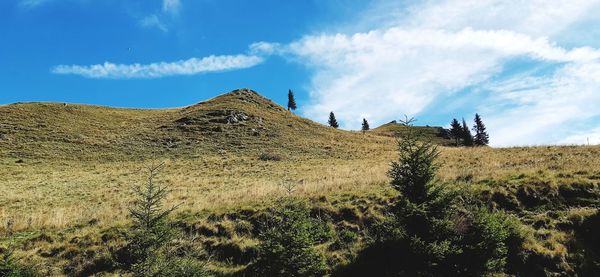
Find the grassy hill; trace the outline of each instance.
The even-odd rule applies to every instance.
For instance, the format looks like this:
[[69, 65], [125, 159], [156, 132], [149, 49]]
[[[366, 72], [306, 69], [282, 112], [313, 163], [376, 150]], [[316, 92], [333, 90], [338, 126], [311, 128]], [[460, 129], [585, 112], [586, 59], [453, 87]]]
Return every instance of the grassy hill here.
[[[194, 157], [226, 151], [241, 154], [261, 154], [258, 152], [273, 152], [281, 156], [304, 155], [312, 157], [325, 157], [354, 155], [354, 151], [347, 151], [350, 145], [359, 143], [367, 148], [389, 142], [389, 139], [330, 128], [293, 114], [271, 101], [248, 89], [240, 89], [188, 107], [176, 109], [123, 109], [95, 106], [55, 103], [25, 103], [0, 106], [0, 154], [4, 157], [22, 159], [111, 160], [138, 160], [150, 157]], [[445, 143], [437, 132], [444, 129], [438, 128], [418, 127], [425, 130], [424, 137], [438, 143]], [[372, 131], [373, 134], [390, 136], [395, 129], [387, 124]], [[373, 148], [364, 151], [377, 151]], [[366, 140], [371, 143], [361, 143]]]
[[[287, 193], [281, 186], [289, 183], [298, 184], [295, 195], [309, 200], [314, 210], [328, 220], [335, 230], [352, 230], [361, 238], [367, 226], [382, 216], [381, 209], [396, 193], [387, 185], [389, 165], [397, 156], [394, 134], [407, 129], [392, 122], [365, 133], [333, 129], [297, 116], [250, 90], [240, 89], [185, 108], [147, 110], [50, 103], [29, 103], [0, 106], [0, 235], [12, 230], [11, 240], [19, 247], [18, 254], [49, 270], [49, 275], [62, 275], [66, 272], [83, 272], [95, 262], [102, 264], [102, 254], [121, 243], [133, 187], [145, 181], [144, 168], [152, 163], [167, 162], [155, 181], [172, 189], [167, 205], [181, 204], [176, 215], [177, 226], [186, 232], [194, 232], [213, 255], [210, 268], [224, 275], [236, 273], [245, 266], [255, 249], [257, 238], [248, 228], [259, 218], [262, 210]], [[474, 198], [490, 208], [505, 211], [519, 218], [528, 237], [523, 249], [533, 264], [550, 275], [575, 274], [574, 267], [581, 259], [581, 229], [597, 211], [600, 204], [600, 146], [584, 146], [509, 148], [476, 148], [444, 147], [450, 142], [443, 134], [443, 129], [432, 127], [415, 127], [423, 134], [422, 138], [441, 145], [439, 183], [471, 192]], [[330, 262], [335, 265], [346, 261], [360, 248], [362, 240], [358, 239], [346, 248], [336, 249], [322, 246]]]
[[408, 127], [398, 123], [396, 121], [392, 121], [373, 129], [369, 131], [369, 133], [379, 135], [391, 137], [397, 137], [402, 135], [407, 132], [411, 129], [422, 138], [422, 140], [428, 141], [438, 145], [449, 146], [453, 146], [455, 145], [454, 141], [450, 138], [448, 130], [441, 127], [421, 126], [416, 126]]

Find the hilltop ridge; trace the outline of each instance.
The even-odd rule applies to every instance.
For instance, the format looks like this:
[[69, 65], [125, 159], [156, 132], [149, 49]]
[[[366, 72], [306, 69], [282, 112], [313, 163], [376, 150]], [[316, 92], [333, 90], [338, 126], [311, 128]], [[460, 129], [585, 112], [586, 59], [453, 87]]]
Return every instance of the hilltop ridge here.
[[[282, 156], [304, 155], [318, 157], [350, 157], [361, 154], [355, 153], [358, 145], [367, 152], [381, 146], [392, 147], [391, 138], [382, 134], [378, 128], [366, 134], [334, 129], [296, 115], [253, 90], [244, 88], [235, 90], [183, 108], [160, 109], [137, 109], [115, 108], [87, 105], [55, 103], [22, 103], [0, 106], [0, 152], [3, 156], [19, 159], [98, 159], [103, 160], [144, 159], [150, 157], [192, 158], [203, 155], [229, 152], [246, 155], [257, 155], [261, 153], [272, 153]], [[440, 139], [432, 137], [439, 144]]]

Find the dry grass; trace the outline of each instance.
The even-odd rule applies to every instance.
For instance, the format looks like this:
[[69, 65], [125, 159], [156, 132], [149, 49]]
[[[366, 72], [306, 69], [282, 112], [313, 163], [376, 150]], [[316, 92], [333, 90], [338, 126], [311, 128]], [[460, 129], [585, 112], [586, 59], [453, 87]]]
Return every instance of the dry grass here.
[[[170, 195], [169, 203], [183, 203], [181, 210], [226, 209], [236, 206], [259, 204], [285, 192], [279, 185], [285, 182], [302, 183], [298, 188], [297, 194], [309, 196], [319, 196], [340, 193], [358, 193], [369, 190], [380, 189], [385, 182], [385, 162], [366, 167], [362, 160], [306, 160], [301, 162], [290, 160], [275, 162], [263, 162], [254, 157], [240, 158], [214, 157], [195, 160], [169, 160], [160, 175], [158, 181], [171, 187], [174, 191]], [[73, 163], [51, 164], [46, 163], [17, 165], [4, 168], [0, 173], [4, 181], [0, 183], [2, 210], [0, 217], [3, 223], [13, 219], [16, 230], [28, 228], [61, 228], [95, 219], [104, 224], [124, 219], [131, 196], [132, 187], [144, 181], [143, 163], [131, 162], [92, 164]]]
[[[392, 141], [387, 150], [365, 155], [363, 159], [354, 159], [290, 157], [281, 161], [260, 161], [257, 156], [236, 156], [227, 154], [193, 159], [169, 159], [158, 180], [174, 189], [169, 200], [170, 204], [183, 203], [181, 210], [199, 211], [204, 210], [215, 211], [251, 205], [261, 205], [287, 192], [279, 185], [286, 182], [301, 183], [296, 194], [308, 197], [324, 196], [329, 197], [344, 194], [362, 194], [366, 192], [386, 191], [388, 163], [395, 157]], [[5, 160], [0, 171], [0, 201], [2, 208], [0, 215], [4, 230], [8, 221], [13, 222], [15, 229], [63, 228], [77, 224], [85, 224], [92, 219], [103, 225], [125, 220], [132, 187], [144, 181], [144, 167], [153, 161], [139, 162], [135, 161], [98, 163], [66, 161], [60, 162], [42, 161], [17, 164], [10, 160]], [[557, 182], [576, 181], [595, 182], [600, 176], [600, 147], [539, 147], [502, 149], [480, 148], [442, 148], [440, 179], [450, 182], [467, 178], [473, 182], [489, 180], [508, 180], [525, 176], [541, 176]]]
[[[115, 109], [89, 106], [40, 103], [0, 106], [0, 235], [9, 229], [22, 232], [16, 235], [36, 242], [22, 244], [22, 253], [35, 264], [52, 264], [57, 275], [70, 259], [68, 253], [87, 251], [90, 245], [102, 245], [99, 233], [125, 223], [133, 187], [143, 183], [146, 177], [145, 168], [153, 163], [166, 162], [156, 181], [173, 189], [168, 199], [168, 205], [182, 204], [178, 211], [183, 214], [212, 214], [225, 213], [232, 210], [266, 206], [278, 197], [287, 194], [284, 186], [297, 183], [295, 194], [327, 203], [368, 195], [387, 196], [393, 193], [387, 184], [389, 164], [397, 155], [395, 142], [390, 133], [406, 130], [394, 124], [388, 124], [365, 134], [332, 129], [299, 117], [252, 92], [243, 90], [223, 95], [202, 103], [182, 109], [154, 110]], [[524, 246], [528, 250], [545, 255], [566, 267], [567, 245], [572, 235], [556, 226], [580, 221], [596, 211], [600, 189], [600, 146], [531, 147], [519, 148], [454, 148], [441, 146], [439, 179], [446, 184], [471, 187], [477, 193], [487, 193], [488, 199], [521, 202], [528, 202], [530, 196], [551, 200], [553, 206], [542, 204], [512, 209], [526, 225], [531, 237]], [[451, 141], [438, 136], [439, 128], [420, 127], [424, 140], [447, 146]], [[226, 123], [232, 113], [239, 115], [241, 111], [246, 117], [240, 122]], [[37, 239], [47, 233], [60, 241]], [[66, 257], [56, 258], [53, 254], [57, 248]], [[233, 265], [220, 265], [222, 271], [232, 270]], [[280, 160], [260, 159], [266, 153]], [[363, 210], [373, 209], [367, 200]], [[561, 187], [567, 198], [559, 199]]]

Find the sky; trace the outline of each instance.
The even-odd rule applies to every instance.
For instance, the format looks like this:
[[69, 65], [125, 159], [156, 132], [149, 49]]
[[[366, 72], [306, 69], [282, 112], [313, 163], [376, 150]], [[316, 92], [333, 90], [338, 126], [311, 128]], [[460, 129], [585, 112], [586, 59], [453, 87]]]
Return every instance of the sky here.
[[251, 88], [282, 105], [286, 105], [288, 88], [295, 92], [299, 108], [296, 113], [325, 124], [330, 111], [334, 112], [343, 129], [359, 129], [364, 117], [373, 127], [407, 116], [416, 117], [418, 125], [448, 126], [452, 118], [471, 120], [476, 112], [480, 114], [489, 131], [492, 146], [567, 144], [600, 144], [600, 16], [600, 0], [439, 0], [435, 1], [373, 0], [252, 0], [2, 0], [0, 4], [0, 104], [35, 101], [79, 103], [120, 107], [155, 108], [187, 106], [238, 88]]

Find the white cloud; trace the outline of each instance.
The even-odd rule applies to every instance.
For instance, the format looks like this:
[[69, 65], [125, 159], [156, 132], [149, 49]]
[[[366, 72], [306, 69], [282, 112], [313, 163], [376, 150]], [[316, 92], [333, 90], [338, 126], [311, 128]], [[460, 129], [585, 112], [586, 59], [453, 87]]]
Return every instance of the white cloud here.
[[284, 49], [282, 45], [278, 43], [261, 42], [257, 42], [255, 43], [254, 43], [249, 46], [250, 52], [251, 53], [258, 55], [265, 55], [282, 54], [283, 49]]
[[[497, 84], [491, 84], [487, 88], [495, 94], [491, 102], [492, 106], [482, 108], [490, 118], [487, 123], [491, 133], [492, 142], [497, 145], [526, 145], [560, 143], [584, 143], [583, 137], [598, 138], [595, 134], [599, 124], [594, 127], [594, 119], [600, 116], [600, 112], [597, 108], [597, 103], [600, 103], [600, 62], [590, 63], [572, 63], [560, 68], [553, 74], [549, 76], [524, 78], [517, 76]], [[596, 143], [595, 139], [590, 143]]]
[[[365, 20], [351, 23], [370, 27], [368, 32], [340, 33], [328, 33], [306, 36], [287, 45], [260, 43], [254, 45], [258, 52], [281, 54], [306, 65], [314, 71], [309, 88], [312, 102], [302, 111], [306, 116], [325, 122], [329, 111], [333, 110], [344, 128], [358, 128], [364, 115], [375, 125], [397, 118], [403, 114], [416, 115], [428, 113], [434, 101], [438, 103], [458, 97], [464, 99], [476, 97], [482, 90], [494, 92], [494, 97], [484, 98], [477, 110], [485, 111], [484, 120], [488, 125], [494, 145], [553, 143], [559, 142], [574, 131], [569, 125], [578, 120], [591, 120], [597, 113], [587, 111], [591, 103], [600, 103], [600, 80], [591, 77], [600, 65], [600, 50], [590, 46], [574, 48], [563, 46], [552, 38], [566, 32], [572, 32], [572, 27], [580, 20], [595, 20], [592, 11], [598, 7], [599, 0], [554, 1], [540, 0], [447, 0], [443, 1], [424, 1], [407, 7], [405, 1], [384, 1], [364, 15]], [[535, 65], [546, 65], [556, 67], [556, 72], [539, 76], [517, 67], [519, 74], [498, 83], [498, 76], [510, 76], [515, 68], [507, 63], [517, 59], [531, 60]], [[521, 88], [511, 90], [520, 81]]]
[[163, 12], [174, 14], [178, 14], [181, 8], [181, 4], [180, 0], [163, 0], [162, 4], [162, 8]]
[[[434, 99], [447, 96], [463, 88], [480, 83], [502, 70], [502, 62], [514, 57], [525, 56], [543, 61], [560, 62], [591, 62], [600, 58], [600, 51], [592, 48], [580, 48], [568, 50], [556, 46], [544, 38], [534, 39], [526, 35], [507, 31], [479, 31], [467, 29], [456, 32], [440, 30], [390, 28], [367, 33], [309, 36], [287, 46], [284, 52], [296, 56], [316, 70], [311, 86], [313, 105], [305, 110], [306, 115], [316, 119], [333, 110], [346, 128], [356, 128], [365, 112], [369, 113], [373, 122], [379, 124], [399, 116], [404, 113], [415, 114], [425, 110]], [[264, 44], [260, 48], [268, 49]]]
[[142, 18], [139, 22], [140, 26], [147, 28], [155, 28], [160, 30], [164, 32], [169, 32], [168, 23], [172, 23], [172, 19], [165, 15], [177, 16], [181, 9], [181, 4], [180, 0], [162, 0], [162, 14], [161, 12], [154, 14], [148, 15]]
[[450, 30], [457, 30], [467, 27], [471, 27], [484, 30], [509, 30], [534, 36], [548, 36], [561, 31], [590, 12], [591, 8], [599, 3], [594, 0], [473, 0], [455, 0], [433, 1], [429, 0], [413, 7], [411, 17], [407, 20], [410, 25], [422, 28], [436, 28]]
[[168, 32], [168, 29], [165, 24], [161, 22], [161, 21], [157, 15], [150, 15], [143, 18], [139, 21], [139, 23], [142, 27], [149, 28], [156, 28], [164, 32]]
[[117, 79], [140, 78], [156, 78], [179, 75], [193, 75], [205, 73], [216, 72], [248, 68], [259, 64], [264, 60], [261, 57], [249, 55], [239, 55], [233, 56], [228, 55], [224, 56], [210, 56], [199, 59], [195, 58], [173, 62], [164, 62], [148, 64], [115, 64], [107, 62], [100, 64], [86, 66], [74, 65], [61, 65], [54, 67], [51, 71], [56, 74], [67, 74], [80, 75], [89, 78], [102, 78]]
[[585, 132], [575, 132], [562, 140], [558, 142], [559, 144], [580, 145], [584, 145], [588, 144], [593, 145], [600, 145], [600, 127], [599, 127]]

